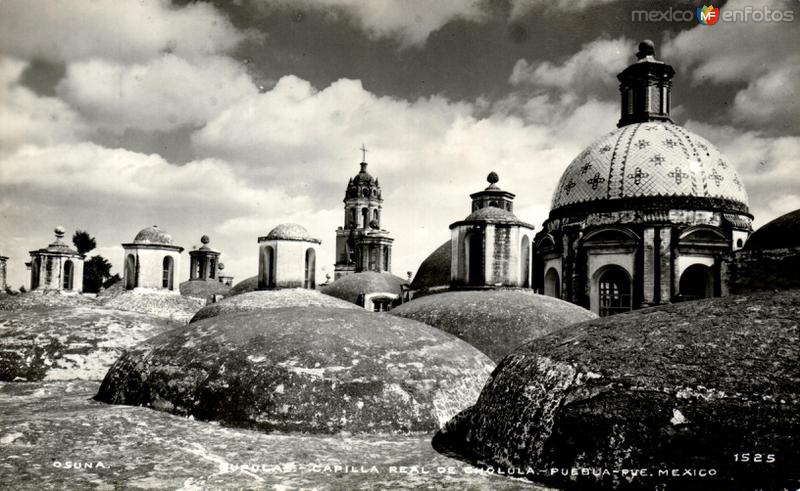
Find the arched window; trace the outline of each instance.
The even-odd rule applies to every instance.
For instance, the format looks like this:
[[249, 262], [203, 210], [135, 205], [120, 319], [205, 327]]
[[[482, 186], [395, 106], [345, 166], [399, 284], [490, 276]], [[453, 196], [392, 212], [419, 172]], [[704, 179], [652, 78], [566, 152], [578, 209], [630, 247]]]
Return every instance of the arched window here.
[[364, 188], [362, 192], [362, 196], [365, 197], [369, 197], [370, 195], [370, 193], [368, 189]]
[[493, 201], [490, 201], [489, 204], [490, 207], [498, 207], [498, 206], [497, 202]]
[[559, 275], [555, 268], [550, 267], [544, 277], [544, 294], [551, 297], [560, 298], [560, 280]]
[[524, 235], [520, 247], [520, 283], [523, 288], [530, 288], [530, 241], [527, 235]]
[[41, 262], [39, 257], [37, 257], [32, 260], [31, 269], [31, 291], [39, 286], [40, 276], [40, 270]]
[[136, 259], [133, 254], [129, 254], [126, 256], [124, 273], [125, 281], [125, 286], [127, 290], [135, 289], [136, 285]]
[[74, 266], [72, 260], [66, 260], [64, 264], [63, 279], [62, 285], [64, 290], [73, 290]]
[[470, 232], [465, 238], [465, 259], [464, 263], [466, 267], [467, 284], [473, 286], [481, 286], [484, 284], [483, 257], [483, 245], [482, 234], [479, 232]]
[[686, 269], [680, 277], [679, 288], [679, 300], [694, 300], [712, 297], [714, 289], [714, 282], [713, 273], [710, 267], [702, 264], [693, 264]]
[[601, 317], [632, 310], [631, 279], [627, 272], [622, 268], [618, 266], [608, 266], [598, 278], [599, 312], [598, 312]]
[[275, 271], [275, 253], [273, 247], [269, 246], [265, 246], [262, 250], [259, 265], [259, 288], [262, 289], [275, 288], [276, 284]]
[[366, 208], [362, 208], [362, 228], [367, 228], [369, 225], [369, 209], [365, 207]]
[[162, 287], [172, 291], [174, 287], [173, 277], [174, 269], [174, 265], [173, 260], [171, 256], [165, 256], [163, 260], [162, 267]]
[[211, 259], [210, 261], [209, 276], [212, 280], [216, 278], [216, 272], [217, 264], [215, 259]]
[[307, 248], [305, 255], [305, 277], [304, 288], [309, 289], [315, 289], [315, 270], [316, 266], [315, 259], [316, 254], [314, 248]]
[[741, 238], [738, 238], [736, 244], [737, 248], [741, 248], [743, 246], [743, 242]]
[[379, 211], [378, 209], [374, 209], [373, 212], [373, 220], [380, 222], [379, 221]]
[[349, 226], [352, 227], [357, 227], [357, 209], [355, 208], [351, 208], [350, 212], [350, 222]]
[[388, 247], [383, 248], [383, 265], [382, 270], [385, 271], [390, 271], [390, 253]]

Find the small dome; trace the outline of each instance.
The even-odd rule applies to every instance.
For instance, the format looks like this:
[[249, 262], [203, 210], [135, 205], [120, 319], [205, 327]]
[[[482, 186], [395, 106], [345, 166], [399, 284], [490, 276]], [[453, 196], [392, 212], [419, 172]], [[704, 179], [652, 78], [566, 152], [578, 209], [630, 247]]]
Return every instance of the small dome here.
[[309, 233], [306, 228], [301, 225], [294, 223], [285, 223], [277, 226], [270, 231], [266, 237], [266, 240], [291, 240], [295, 241], [320, 242], [319, 240], [312, 237]]
[[416, 290], [446, 286], [450, 285], [451, 275], [451, 256], [452, 252], [451, 241], [449, 240], [441, 245], [424, 260], [420, 265], [415, 275], [411, 284], [411, 289]]
[[800, 248], [800, 209], [799, 209], [781, 216], [773, 220], [761, 227], [752, 234], [745, 244], [744, 249], [749, 250], [760, 250], [794, 248]]
[[472, 213], [465, 218], [464, 221], [476, 221], [499, 222], [519, 222], [518, 218], [511, 212], [503, 209], [492, 206], [488, 206], [477, 210]]
[[703, 138], [677, 125], [669, 123], [648, 122], [625, 125], [599, 138], [577, 157], [572, 162], [564, 172], [553, 196], [551, 210], [579, 203], [619, 200], [629, 198], [662, 197], [672, 196], [721, 199], [742, 211], [747, 212], [748, 198], [741, 178], [725, 156], [712, 144]]
[[154, 225], [146, 228], [138, 232], [133, 241], [133, 243], [140, 244], [174, 245], [171, 235], [157, 226], [158, 225]]
[[359, 295], [382, 292], [395, 294], [399, 296], [401, 293], [401, 286], [407, 282], [401, 278], [389, 273], [367, 272], [362, 272], [344, 276], [325, 287], [321, 289], [322, 293], [353, 303], [357, 303]]

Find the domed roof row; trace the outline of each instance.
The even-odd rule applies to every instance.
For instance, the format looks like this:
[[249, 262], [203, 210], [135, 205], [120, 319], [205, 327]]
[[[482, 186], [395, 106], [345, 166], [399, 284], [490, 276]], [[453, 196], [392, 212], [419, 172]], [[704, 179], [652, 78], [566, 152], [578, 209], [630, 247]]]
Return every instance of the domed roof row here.
[[705, 139], [675, 124], [668, 122], [644, 122], [625, 125], [599, 138], [574, 159], [563, 174], [553, 196], [551, 209], [556, 210], [573, 204], [629, 198], [677, 196], [683, 197], [716, 198], [729, 203], [733, 210], [747, 212], [748, 198], [740, 176], [719, 149]]

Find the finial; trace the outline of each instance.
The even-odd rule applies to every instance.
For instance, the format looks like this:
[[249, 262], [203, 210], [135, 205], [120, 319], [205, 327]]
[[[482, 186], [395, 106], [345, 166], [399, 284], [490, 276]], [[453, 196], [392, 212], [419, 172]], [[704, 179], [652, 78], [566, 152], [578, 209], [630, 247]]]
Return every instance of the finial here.
[[210, 239], [208, 235], [203, 235], [201, 238], [201, 242], [202, 244], [207, 245], [210, 241]]
[[487, 181], [491, 184], [495, 184], [499, 181], [499, 177], [497, 173], [493, 171], [492, 170], [487, 177]]
[[360, 149], [362, 152], [362, 163], [366, 162], [366, 156], [367, 150], [364, 144], [362, 142], [362, 147], [361, 145]]
[[655, 43], [651, 40], [647, 39], [640, 42], [638, 47], [638, 51], [636, 55], [637, 59], [642, 59], [649, 56], [651, 57], [655, 57]]
[[65, 229], [61, 226], [57, 226], [54, 230], [55, 235], [57, 239], [61, 239], [64, 237], [65, 233]]
[[224, 263], [220, 262], [217, 266], [217, 269], [221, 271], [224, 270]]

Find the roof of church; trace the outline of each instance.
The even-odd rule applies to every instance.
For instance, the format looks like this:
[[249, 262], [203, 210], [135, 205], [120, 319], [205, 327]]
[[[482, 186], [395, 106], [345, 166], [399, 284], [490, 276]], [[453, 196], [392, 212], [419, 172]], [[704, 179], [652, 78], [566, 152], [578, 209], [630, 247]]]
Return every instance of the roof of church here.
[[301, 225], [294, 223], [283, 223], [272, 229], [265, 238], [265, 240], [279, 240], [302, 241], [321, 243], [320, 240], [312, 237], [306, 228]]
[[406, 284], [405, 280], [390, 273], [366, 272], [359, 272], [361, 273], [350, 274], [340, 278], [329, 285], [322, 288], [320, 292], [352, 303], [356, 303], [361, 293], [368, 294], [381, 292], [401, 295], [401, 285]]
[[782, 215], [761, 227], [752, 234], [745, 244], [744, 249], [750, 250], [769, 249], [796, 248], [800, 247], [800, 209]]
[[415, 290], [449, 285], [451, 277], [451, 241], [447, 240], [428, 256], [420, 265], [415, 275], [411, 284], [411, 288]]
[[519, 225], [533, 228], [533, 226], [527, 223], [521, 221], [511, 212], [504, 209], [492, 206], [486, 206], [488, 207], [481, 208], [473, 212], [462, 221], [451, 224], [451, 228], [463, 222], [478, 221], [490, 223], [498, 223]]
[[141, 244], [174, 245], [173, 240], [170, 234], [164, 230], [160, 229], [157, 225], [153, 225], [153, 226], [145, 228], [138, 232], [133, 241], [134, 244]]
[[747, 210], [748, 198], [740, 176], [724, 155], [712, 143], [676, 124], [657, 122], [645, 122], [625, 125], [599, 138], [573, 160], [563, 174], [553, 195], [552, 204], [553, 210], [569, 205], [627, 198], [679, 196], [684, 197], [716, 198], [742, 205], [743, 211]]

